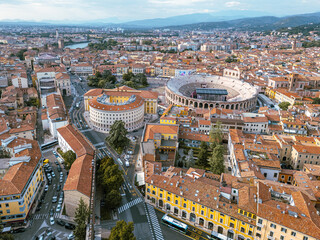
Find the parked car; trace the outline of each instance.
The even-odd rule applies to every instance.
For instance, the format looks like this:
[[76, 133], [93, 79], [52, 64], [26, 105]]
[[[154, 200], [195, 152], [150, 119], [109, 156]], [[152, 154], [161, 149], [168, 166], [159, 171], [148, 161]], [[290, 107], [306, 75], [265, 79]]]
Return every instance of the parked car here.
[[73, 230], [75, 229], [75, 225], [74, 225], [70, 223], [66, 223], [65, 226], [66, 229]]
[[75, 239], [75, 237], [73, 233], [73, 232], [69, 234], [68, 239], [69, 240]]
[[49, 187], [47, 184], [44, 189], [45, 192], [47, 192]]
[[60, 192], [60, 198], [63, 198], [64, 196], [64, 192], [62, 192], [64, 191]]
[[24, 228], [18, 228], [11, 231], [13, 233], [19, 233], [24, 232], [27, 230]]
[[55, 222], [53, 217], [50, 217], [50, 225], [54, 225]]
[[46, 232], [46, 236], [48, 237], [52, 235], [52, 230], [51, 229], [47, 229]]
[[53, 150], [53, 154], [56, 155], [57, 155], [57, 152]]
[[41, 209], [41, 201], [37, 206], [36, 211], [40, 211]]
[[52, 177], [54, 178], [55, 177], [55, 173], [53, 172], [51, 172]]
[[62, 204], [63, 200], [62, 196], [61, 198], [60, 196], [58, 203], [58, 204]]
[[61, 174], [62, 168], [61, 170], [60, 164], [57, 169], [59, 173], [60, 172]]
[[57, 196], [55, 196], [57, 195], [53, 196], [52, 201], [52, 203], [56, 203], [57, 201]]
[[62, 183], [63, 181], [63, 177], [61, 176], [60, 175], [59, 183]]
[[60, 212], [61, 210], [61, 204], [58, 204], [56, 208], [56, 212]]
[[66, 223], [63, 221], [59, 219], [55, 221], [57, 222], [56, 223], [61, 226], [65, 226]]
[[52, 217], [54, 213], [54, 209], [52, 207], [50, 210], [50, 215], [49, 213], [50, 217]]
[[57, 161], [54, 162], [56, 163], [54, 164], [59, 165], [59, 162]]

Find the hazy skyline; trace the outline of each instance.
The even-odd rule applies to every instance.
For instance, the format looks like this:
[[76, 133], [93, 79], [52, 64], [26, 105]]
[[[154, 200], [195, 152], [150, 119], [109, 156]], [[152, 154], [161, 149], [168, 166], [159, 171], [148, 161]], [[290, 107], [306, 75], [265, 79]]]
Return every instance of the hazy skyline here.
[[102, 19], [119, 20], [123, 21], [167, 17], [186, 14], [212, 12], [234, 10], [246, 10], [264, 12], [270, 15], [281, 16], [304, 13], [308, 13], [320, 11], [320, 1], [318, 0], [220, 0], [136, 0], [132, 1], [128, 0], [119, 0], [115, 1], [105, 0], [34, 0], [0, 0], [0, 20], [17, 20], [15, 19], [40, 21], [47, 20], [61, 20], [80, 21]]

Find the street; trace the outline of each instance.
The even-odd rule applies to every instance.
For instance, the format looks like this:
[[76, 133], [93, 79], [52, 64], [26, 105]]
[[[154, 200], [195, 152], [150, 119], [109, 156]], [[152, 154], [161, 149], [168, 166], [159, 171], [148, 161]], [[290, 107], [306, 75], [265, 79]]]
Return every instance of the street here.
[[[123, 160], [123, 156], [119, 156], [105, 141], [107, 134], [98, 132], [91, 129], [89, 125], [86, 121], [83, 115], [84, 109], [83, 94], [87, 92], [90, 88], [86, 84], [79, 81], [76, 76], [72, 76], [71, 80], [75, 90], [75, 97], [72, 105], [70, 109], [70, 118], [72, 122], [97, 149], [97, 155], [102, 158], [108, 155], [114, 159], [119, 168], [123, 173], [124, 183], [120, 190], [122, 197], [122, 202], [117, 211], [118, 218], [126, 221], [127, 222], [134, 222], [134, 233], [137, 239], [144, 240], [154, 239], [158, 240], [167, 239], [188, 239], [187, 237], [182, 235], [163, 225], [159, 219], [153, 206], [145, 203], [143, 197], [136, 187], [135, 184], [135, 166], [139, 151], [139, 144], [143, 129], [128, 134], [129, 137], [135, 136], [136, 140], [130, 143], [134, 152], [130, 157], [130, 163], [129, 167], [126, 167]], [[115, 225], [116, 220], [112, 221], [102, 221], [97, 225], [95, 227], [95, 232], [100, 233], [102, 228], [112, 229], [110, 228]], [[96, 208], [100, 209], [100, 197], [98, 196], [95, 200], [95, 204]]]
[[[58, 240], [66, 239], [72, 231], [66, 229], [62, 226], [59, 226], [56, 222], [54, 225], [50, 225], [50, 220], [49, 222], [50, 214], [50, 210], [53, 209], [53, 216], [55, 220], [63, 217], [61, 215], [63, 207], [62, 207], [61, 211], [57, 212], [56, 209], [58, 202], [52, 203], [53, 196], [58, 196], [58, 200], [62, 191], [64, 183], [67, 177], [67, 173], [64, 169], [62, 164], [59, 163], [63, 174], [63, 181], [61, 184], [59, 181], [60, 172], [58, 170], [58, 165], [54, 164], [58, 159], [52, 153], [53, 149], [49, 149], [42, 152], [45, 159], [49, 159], [49, 163], [56, 177], [52, 177], [52, 184], [48, 185], [48, 189], [47, 194], [42, 190], [45, 197], [40, 209], [30, 216], [30, 225], [25, 232], [21, 233], [14, 234], [15, 239], [20, 240], [33, 239], [42, 235], [48, 236], [43, 239], [49, 239], [49, 235], [44, 233], [51, 231], [50, 237], [55, 236]], [[61, 190], [58, 191], [57, 188], [60, 183], [61, 185]], [[67, 222], [66, 220], [63, 221]]]

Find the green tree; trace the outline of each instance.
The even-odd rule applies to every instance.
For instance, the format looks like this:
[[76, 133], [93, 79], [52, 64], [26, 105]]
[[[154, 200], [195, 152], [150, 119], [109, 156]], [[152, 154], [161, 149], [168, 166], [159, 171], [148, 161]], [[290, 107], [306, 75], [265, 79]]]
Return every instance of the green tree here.
[[108, 157], [104, 157], [101, 161], [98, 171], [98, 183], [102, 184], [102, 189], [107, 193], [106, 195], [105, 202], [106, 200], [106, 205], [109, 209], [113, 209], [119, 206], [121, 202], [121, 197], [119, 189], [120, 188], [124, 181], [123, 176], [122, 178], [122, 173], [119, 169], [118, 165], [115, 164], [113, 159]]
[[105, 201], [106, 201], [106, 205], [107, 205], [109, 209], [114, 209], [118, 207], [121, 203], [121, 199], [122, 199], [120, 192], [117, 188], [117, 190], [115, 189], [113, 189], [107, 193]]
[[214, 127], [212, 124], [210, 131], [209, 136], [210, 137], [211, 149], [214, 149], [217, 145], [222, 143], [223, 137], [223, 135], [221, 127], [221, 122], [219, 121], [217, 121]]
[[200, 146], [200, 150], [198, 156], [197, 165], [205, 167], [208, 165], [208, 146], [206, 142], [201, 142]]
[[123, 76], [122, 77], [124, 81], [130, 81], [134, 78], [134, 74], [131, 72], [130, 72], [123, 74]]
[[81, 197], [80, 200], [75, 212], [75, 217], [74, 219], [76, 223], [76, 227], [74, 231], [74, 236], [75, 234], [76, 239], [80, 240], [84, 240], [86, 236], [86, 225], [89, 215], [89, 209], [87, 205], [83, 200]]
[[2, 233], [4, 234], [0, 234], [0, 240], [14, 240], [14, 236], [12, 234], [8, 233]]
[[34, 106], [39, 107], [40, 106], [40, 102], [38, 98], [36, 97], [31, 97], [26, 103], [27, 106]]
[[140, 73], [135, 76], [136, 82], [137, 82], [143, 85], [144, 86], [148, 86], [147, 78], [145, 74], [141, 73]]
[[101, 88], [105, 88], [107, 86], [111, 88], [113, 88], [116, 81], [116, 77], [113, 75], [112, 75], [111, 71], [107, 70], [104, 70], [102, 74], [98, 71], [96, 72], [94, 76], [89, 76], [87, 80], [88, 80], [88, 86]]
[[117, 222], [116, 226], [112, 228], [109, 240], [136, 240], [136, 238], [133, 233], [134, 229], [134, 227], [133, 222], [126, 223], [126, 222], [122, 220]]
[[64, 157], [65, 162], [65, 166], [68, 171], [71, 167], [71, 166], [76, 159], [76, 155], [72, 150], [68, 150], [68, 151], [62, 154], [63, 159]]
[[224, 149], [222, 145], [218, 145], [213, 149], [212, 154], [212, 155], [209, 161], [209, 164], [211, 168], [211, 171], [216, 174], [220, 174], [219, 175], [223, 173], [225, 168], [224, 163], [224, 159], [223, 155]]
[[20, 60], [25, 60], [25, 58], [24, 53], [28, 50], [26, 49], [21, 49], [21, 51], [20, 49], [16, 55], [18, 57], [19, 57]]
[[278, 104], [279, 108], [281, 108], [281, 109], [286, 111], [287, 110], [288, 110], [289, 105], [290, 107], [290, 103], [288, 102], [282, 102]]
[[125, 127], [125, 123], [121, 120], [116, 120], [112, 125], [110, 128], [109, 136], [106, 139], [107, 142], [113, 147], [117, 149], [119, 148], [123, 149], [128, 146], [129, 142], [129, 140], [126, 135], [127, 135], [128, 132], [126, 128]]
[[316, 97], [317, 98], [313, 98], [313, 100], [312, 104], [320, 104], [320, 98]]
[[103, 178], [102, 180], [105, 187], [105, 188], [109, 190], [114, 189], [119, 189], [121, 186], [123, 182], [123, 178], [121, 172], [116, 164], [114, 164], [112, 165], [107, 167], [103, 172]]

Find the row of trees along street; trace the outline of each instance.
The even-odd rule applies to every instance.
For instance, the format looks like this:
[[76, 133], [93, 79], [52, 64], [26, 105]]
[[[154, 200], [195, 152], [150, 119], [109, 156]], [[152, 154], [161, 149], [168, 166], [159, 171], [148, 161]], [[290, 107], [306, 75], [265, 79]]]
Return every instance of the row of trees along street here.
[[[104, 192], [105, 199], [105, 205], [107, 209], [102, 209], [102, 211], [115, 209], [120, 206], [121, 200], [121, 196], [119, 190], [124, 181], [121, 170], [119, 170], [118, 165], [115, 164], [113, 159], [108, 157], [104, 157], [101, 161], [98, 171], [98, 183], [101, 184], [102, 188]], [[128, 132], [123, 121], [119, 120], [116, 120], [111, 127], [109, 132], [109, 136], [106, 138], [106, 142], [112, 146], [120, 155], [129, 144], [130, 140], [126, 136]], [[127, 223], [122, 220], [117, 222], [116, 226], [112, 228], [111, 233], [108, 240], [137, 240], [133, 233], [134, 229], [134, 224], [131, 222]]]
[[103, 190], [103, 197], [104, 195], [103, 201], [105, 201], [105, 210], [109, 211], [114, 209], [118, 207], [120, 205], [121, 201], [121, 197], [120, 192], [119, 190], [124, 181], [121, 170], [119, 170], [118, 165], [114, 163], [113, 159], [109, 157], [104, 157], [106, 158], [101, 159], [98, 168], [97, 182]]

